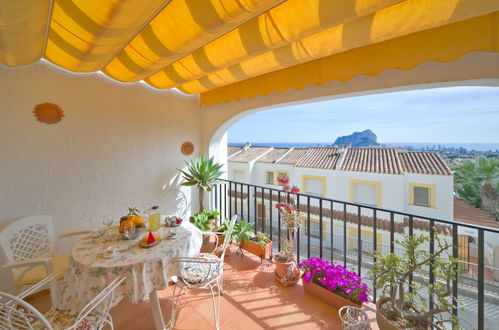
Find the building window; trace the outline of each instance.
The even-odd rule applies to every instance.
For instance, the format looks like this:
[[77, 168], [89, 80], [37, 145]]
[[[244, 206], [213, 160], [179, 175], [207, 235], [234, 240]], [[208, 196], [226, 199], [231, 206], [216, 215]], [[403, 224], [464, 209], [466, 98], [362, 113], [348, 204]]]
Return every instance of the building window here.
[[424, 184], [410, 183], [410, 190], [409, 203], [413, 205], [429, 207], [435, 207], [435, 201], [436, 197], [435, 192], [435, 184]]
[[426, 187], [416, 187], [418, 186], [414, 187], [414, 204], [419, 205], [429, 206], [430, 204], [430, 189]]
[[350, 191], [349, 193], [350, 197], [350, 201], [357, 203], [375, 206], [381, 207], [382, 200], [381, 199], [381, 182], [372, 181], [356, 180], [350, 180]]
[[244, 170], [234, 169], [233, 172], [233, 180], [239, 182], [244, 182], [246, 180], [245, 177], [245, 172]]
[[326, 196], [326, 177], [318, 176], [314, 176], [304, 175], [302, 179], [303, 192], [306, 194], [322, 196]]
[[270, 171], [266, 171], [265, 174], [265, 184], [268, 184], [273, 185], [274, 183], [274, 172]]
[[[282, 170], [278, 170], [277, 172], [276, 170], [276, 180], [277, 182], [280, 177], [287, 177], [289, 181], [289, 171]], [[283, 183], [279, 182], [276, 183], [276, 184], [281, 186], [284, 185]]]
[[[366, 230], [361, 230], [361, 236], [360, 234], [362, 253], [369, 253], [374, 252], [374, 237], [373, 232]], [[352, 251], [358, 251], [358, 239], [359, 237], [357, 228], [349, 228], [349, 249]], [[382, 234], [377, 233], [377, 250], [380, 251], [382, 244]]]
[[[320, 225], [320, 221], [316, 219], [311, 218], [310, 221], [310, 236], [316, 238], [320, 239], [320, 230], [321, 232]], [[324, 220], [322, 226], [323, 239], [324, 241], [327, 239], [326, 232], [326, 228], [327, 224]], [[308, 234], [308, 225], [306, 224], [305, 223], [304, 228], [305, 234]]]

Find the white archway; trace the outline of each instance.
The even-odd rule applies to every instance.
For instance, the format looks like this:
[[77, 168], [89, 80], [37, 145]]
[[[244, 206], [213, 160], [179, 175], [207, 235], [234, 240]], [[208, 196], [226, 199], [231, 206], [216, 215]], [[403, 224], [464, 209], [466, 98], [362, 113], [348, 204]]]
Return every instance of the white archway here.
[[245, 99], [203, 108], [203, 144], [202, 152], [211, 156], [225, 164], [227, 159], [227, 131], [234, 123], [247, 116], [256, 112], [267, 110], [285, 105], [316, 102], [325, 100], [399, 91], [444, 87], [465, 86], [499, 86], [499, 54], [495, 53], [476, 52], [467, 55], [451, 63], [426, 62], [411, 70], [406, 71], [391, 69], [375, 77], [359, 76], [347, 82], [332, 81], [322, 86], [309, 86], [302, 90], [289, 90], [284, 93], [273, 93], [267, 96], [259, 96], [252, 99]]

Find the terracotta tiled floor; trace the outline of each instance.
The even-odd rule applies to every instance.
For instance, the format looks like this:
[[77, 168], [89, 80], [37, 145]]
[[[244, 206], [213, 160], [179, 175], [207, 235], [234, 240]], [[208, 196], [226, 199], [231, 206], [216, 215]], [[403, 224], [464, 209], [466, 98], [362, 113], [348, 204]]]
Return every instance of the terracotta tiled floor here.
[[[236, 255], [232, 247], [232, 252], [225, 260], [224, 285], [225, 293], [221, 300], [221, 329], [249, 330], [266, 329], [341, 329], [341, 323], [336, 309], [305, 293], [302, 286], [301, 282], [292, 287], [283, 287], [274, 279], [273, 266], [260, 271], [260, 262], [256, 257], [246, 254], [242, 257]], [[176, 322], [175, 329], [214, 329], [214, 323], [211, 296], [208, 291], [190, 291], [187, 295], [183, 295], [180, 300], [181, 308]], [[121, 301], [112, 311], [115, 329], [138, 329], [143, 330], [154, 329], [150, 305], [148, 301], [138, 304], [132, 304], [128, 301]], [[170, 302], [169, 301], [172, 287], [159, 292], [163, 312], [166, 323], [170, 318]], [[43, 312], [49, 308], [49, 297], [47, 293], [31, 299], [32, 303]], [[374, 306], [370, 304], [364, 307], [370, 319], [372, 329], [378, 329], [375, 320]]]

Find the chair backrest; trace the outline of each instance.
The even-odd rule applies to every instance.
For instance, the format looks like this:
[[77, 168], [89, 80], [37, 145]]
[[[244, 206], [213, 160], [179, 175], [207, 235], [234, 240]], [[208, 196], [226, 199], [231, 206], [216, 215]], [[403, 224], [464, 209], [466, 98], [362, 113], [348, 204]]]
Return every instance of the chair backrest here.
[[0, 291], [0, 329], [34, 329], [34, 323], [36, 322], [42, 325], [48, 330], [52, 330], [53, 328], [44, 316], [32, 306], [28, 303], [17, 297]]
[[119, 276], [115, 279], [109, 284], [94, 298], [81, 310], [75, 321], [73, 327], [77, 327], [90, 313], [94, 313], [98, 314], [100, 318], [98, 326], [99, 330], [105, 320], [108, 313], [113, 304], [114, 297], [114, 293], [116, 289], [127, 278]]
[[[11, 223], [0, 232], [0, 244], [5, 258], [8, 263], [18, 262], [44, 256], [53, 256], [55, 252], [55, 239], [53, 225], [51, 216], [38, 215], [21, 218]], [[13, 272], [16, 278], [24, 271], [21, 269], [14, 269]]]
[[55, 240], [52, 219], [50, 216], [37, 215], [19, 219], [10, 224], [0, 232], [0, 244], [8, 262], [16, 262], [44, 256], [53, 256], [55, 251]]
[[234, 215], [231, 220], [227, 229], [225, 233], [225, 238], [223, 243], [222, 248], [220, 259], [222, 260], [222, 266], [223, 264], [224, 257], [225, 255], [226, 249], [230, 240], [230, 238], [232, 235], [233, 230], [237, 219], [237, 215]]

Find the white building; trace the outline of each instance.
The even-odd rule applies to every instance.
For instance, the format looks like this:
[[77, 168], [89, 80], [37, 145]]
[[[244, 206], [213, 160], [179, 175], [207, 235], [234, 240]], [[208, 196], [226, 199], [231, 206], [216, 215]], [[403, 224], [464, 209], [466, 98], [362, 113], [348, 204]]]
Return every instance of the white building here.
[[[363, 204], [367, 207], [361, 209], [362, 223], [360, 235], [357, 226], [358, 206], [347, 206], [345, 215], [342, 203], [333, 203], [333, 224], [331, 228], [331, 206], [329, 201], [323, 201], [321, 210], [318, 198], [300, 196], [299, 206], [302, 211], [307, 211], [309, 205], [310, 230], [311, 244], [317, 248], [322, 234], [323, 248], [331, 248], [331, 241], [335, 250], [343, 251], [345, 246], [348, 251], [356, 252], [358, 248], [358, 238], [361, 238], [362, 252], [371, 252], [374, 246], [373, 211], [369, 206], [434, 218], [495, 227], [492, 220], [480, 223], [476, 219], [485, 219], [484, 214], [477, 218], [478, 210], [453, 196], [453, 173], [436, 152], [409, 152], [404, 149], [388, 148], [362, 148], [338, 147], [290, 148], [255, 147], [247, 145], [243, 147], [228, 147], [228, 178], [233, 181], [248, 183], [269, 188], [262, 193], [261, 188], [252, 188], [232, 185], [230, 189], [237, 192], [230, 201], [230, 210], [244, 217], [258, 215], [258, 226], [271, 224], [276, 232], [278, 215], [275, 206], [278, 202], [277, 192], [282, 190], [277, 180], [279, 174], [289, 175], [291, 186], [297, 186], [301, 193], [335, 200]], [[471, 262], [464, 270], [471, 270], [477, 256], [476, 244], [477, 232], [459, 226], [459, 259]], [[377, 249], [388, 252], [391, 240], [389, 228], [391, 215], [386, 212], [376, 211], [377, 229], [376, 241]], [[499, 247], [496, 235], [485, 236], [485, 265], [499, 280], [499, 272], [495, 269], [499, 264]], [[402, 234], [408, 233], [407, 217], [395, 214], [395, 239], [400, 239]], [[414, 217], [414, 233], [428, 233], [429, 223]], [[450, 240], [451, 226], [437, 225], [437, 230], [445, 239]], [[308, 239], [308, 224], [301, 232], [303, 239]], [[281, 201], [285, 201], [286, 193], [281, 193]], [[274, 189], [271, 200], [270, 189]]]
[[436, 152], [408, 152], [402, 149], [384, 148], [312, 148], [304, 149], [261, 147], [246, 147], [242, 148], [238, 147], [229, 147], [228, 165], [229, 179], [280, 189], [276, 178], [282, 173], [290, 177], [290, 184], [299, 187], [302, 193], [344, 201], [348, 201], [432, 217], [446, 219], [453, 219], [453, 179], [452, 172]]

